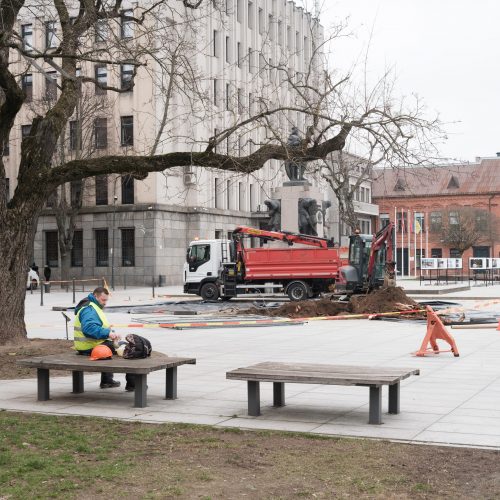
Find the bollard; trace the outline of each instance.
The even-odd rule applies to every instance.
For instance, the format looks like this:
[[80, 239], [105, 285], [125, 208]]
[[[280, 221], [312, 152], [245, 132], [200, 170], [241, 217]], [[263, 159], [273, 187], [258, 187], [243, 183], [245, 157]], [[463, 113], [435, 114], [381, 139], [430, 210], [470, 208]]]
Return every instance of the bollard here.
[[155, 298], [155, 280], [153, 276], [152, 287], [152, 297]]
[[73, 304], [75, 304], [76, 300], [76, 288], [75, 277], [73, 277], [72, 280], [72, 284], [73, 300]]
[[45, 284], [43, 280], [40, 280], [40, 306], [42, 306], [44, 305], [43, 300], [44, 286]]
[[127, 275], [125, 273], [124, 276], [124, 289], [126, 290], [127, 287], [126, 280]]

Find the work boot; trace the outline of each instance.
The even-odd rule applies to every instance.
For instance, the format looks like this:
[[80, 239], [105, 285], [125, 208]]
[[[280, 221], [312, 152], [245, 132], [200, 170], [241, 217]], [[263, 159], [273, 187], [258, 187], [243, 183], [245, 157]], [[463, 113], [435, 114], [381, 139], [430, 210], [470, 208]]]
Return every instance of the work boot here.
[[131, 385], [130, 385], [127, 383], [125, 387], [125, 390], [129, 392], [131, 392], [135, 391], [135, 386]]
[[118, 381], [112, 380], [108, 382], [101, 382], [100, 387], [102, 389], [111, 388], [115, 388], [120, 386], [122, 382]]

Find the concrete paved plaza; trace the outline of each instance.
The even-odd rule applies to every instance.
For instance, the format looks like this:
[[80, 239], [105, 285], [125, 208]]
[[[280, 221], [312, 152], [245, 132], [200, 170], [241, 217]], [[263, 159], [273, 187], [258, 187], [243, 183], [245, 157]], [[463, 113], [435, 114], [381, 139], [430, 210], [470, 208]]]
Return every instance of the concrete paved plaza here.
[[[164, 372], [155, 372], [148, 377], [148, 408], [132, 408], [133, 394], [124, 392], [124, 375], [116, 375], [122, 382], [122, 388], [101, 391], [98, 387], [99, 375], [85, 374], [85, 394], [71, 395], [71, 377], [51, 377], [51, 401], [36, 402], [36, 379], [2, 381], [0, 388], [0, 408], [6, 409], [72, 415], [93, 415], [148, 422], [184, 422], [253, 429], [274, 429], [333, 435], [361, 436], [420, 442], [500, 448], [500, 333], [494, 329], [452, 330], [460, 352], [459, 359], [448, 353], [433, 357], [415, 358], [410, 353], [418, 349], [426, 331], [425, 325], [390, 321], [346, 320], [340, 321], [316, 321], [296, 326], [186, 330], [176, 331], [164, 329], [119, 330], [122, 334], [133, 332], [149, 337], [155, 350], [172, 355], [197, 357], [197, 365], [178, 368], [178, 400], [164, 401]], [[225, 371], [267, 360], [419, 368], [422, 375], [404, 380], [401, 385], [401, 413], [397, 415], [384, 414], [382, 425], [368, 425], [368, 388], [316, 385], [286, 384], [286, 407], [272, 408], [272, 383], [261, 383], [262, 417], [247, 417], [246, 382], [225, 380]], [[39, 294], [27, 295], [26, 318], [30, 337], [65, 338], [64, 322], [60, 312], [50, 310], [53, 305], [71, 305], [71, 295], [59, 292], [45, 295], [45, 306], [41, 307]], [[110, 300], [111, 305], [153, 303], [150, 289], [116, 291]], [[467, 299], [467, 295], [492, 301], [500, 290], [498, 286], [478, 287], [456, 295], [470, 308], [477, 303]], [[111, 323], [127, 323], [141, 315], [108, 312]], [[169, 287], [158, 290], [169, 296], [179, 293], [180, 288]], [[387, 387], [383, 387], [383, 411], [387, 413]], [[500, 305], [490, 303], [488, 311], [495, 313]], [[452, 293], [435, 298], [447, 301]], [[408, 288], [415, 288], [415, 282], [408, 282]], [[155, 301], [169, 300], [165, 296]]]

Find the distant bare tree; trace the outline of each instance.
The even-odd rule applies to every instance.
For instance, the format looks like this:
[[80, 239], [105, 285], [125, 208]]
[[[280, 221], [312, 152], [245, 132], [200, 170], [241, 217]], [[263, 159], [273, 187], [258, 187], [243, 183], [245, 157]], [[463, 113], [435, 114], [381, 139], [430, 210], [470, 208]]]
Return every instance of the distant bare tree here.
[[498, 235], [498, 221], [496, 217], [484, 209], [469, 207], [458, 207], [448, 209], [442, 213], [442, 224], [441, 228], [442, 240], [448, 247], [457, 249], [462, 254], [471, 247], [481, 245], [497, 239]]

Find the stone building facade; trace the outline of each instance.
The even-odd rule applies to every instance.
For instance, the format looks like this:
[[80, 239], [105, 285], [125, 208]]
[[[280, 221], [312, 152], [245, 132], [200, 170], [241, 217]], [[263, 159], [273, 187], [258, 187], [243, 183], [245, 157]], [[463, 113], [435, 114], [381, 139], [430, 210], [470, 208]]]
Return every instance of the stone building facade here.
[[[165, 66], [151, 61], [147, 68], [138, 68], [132, 90], [118, 94], [100, 89], [93, 83], [83, 83], [80, 102], [68, 126], [63, 149], [67, 159], [98, 155], [157, 154], [179, 151], [202, 151], [214, 134], [255, 113], [263, 103], [288, 105], [296, 101], [284, 74], [298, 79], [311, 69], [311, 82], [319, 80], [324, 62], [313, 50], [320, 46], [323, 34], [318, 21], [291, 0], [226, 0], [223, 10], [216, 10], [213, 2], [203, 2], [203, 8], [190, 13], [190, 29], [180, 30], [168, 39], [168, 43], [184, 42], [197, 76], [190, 84], [199, 84], [196, 97], [200, 97], [198, 109], [192, 110], [180, 91], [165, 98]], [[153, 281], [179, 285], [182, 279], [182, 267], [188, 242], [196, 238], [226, 238], [237, 225], [258, 226], [266, 222], [264, 201], [270, 197], [271, 190], [283, 182], [282, 165], [273, 160], [255, 174], [235, 174], [216, 169], [180, 168], [150, 175], [143, 181], [115, 175], [86, 181], [83, 185], [66, 186], [69, 201], [78, 190], [83, 190], [82, 205], [77, 214], [70, 273], [78, 279], [106, 276], [120, 286], [126, 278], [128, 284], [149, 285]], [[13, 61], [18, 64], [22, 87], [31, 97], [17, 119], [4, 160], [10, 181], [10, 193], [14, 191], [22, 137], [27, 134], [38, 106], [49, 106], [57, 99], [59, 74], [42, 62], [42, 69], [27, 68], [25, 61], [13, 52]], [[55, 213], [49, 203], [39, 220], [33, 255], [34, 261], [41, 267], [48, 263], [52, 269], [52, 279], [60, 278], [60, 260]], [[58, 25], [42, 11], [38, 16], [20, 18], [18, 28], [24, 45], [39, 50], [57, 46]], [[269, 129], [249, 126], [217, 147], [231, 155], [244, 155], [252, 152], [269, 137]], [[132, 79], [132, 69], [125, 64], [119, 68], [86, 62], [79, 69], [80, 76], [91, 76], [109, 86], [123, 87]], [[134, 24], [123, 20], [121, 25], [97, 26], [90, 42], [105, 47], [110, 34], [126, 43], [134, 34]], [[286, 139], [293, 124], [304, 132], [305, 124], [300, 113], [288, 112], [270, 123], [273, 134]], [[123, 12], [139, 16], [142, 2], [123, 1]], [[167, 9], [165, 13], [173, 27], [183, 20], [183, 11]], [[168, 45], [158, 33], [151, 42]], [[168, 105], [167, 126], [161, 126]], [[151, 28], [155, 27], [158, 20], [151, 20]]]

